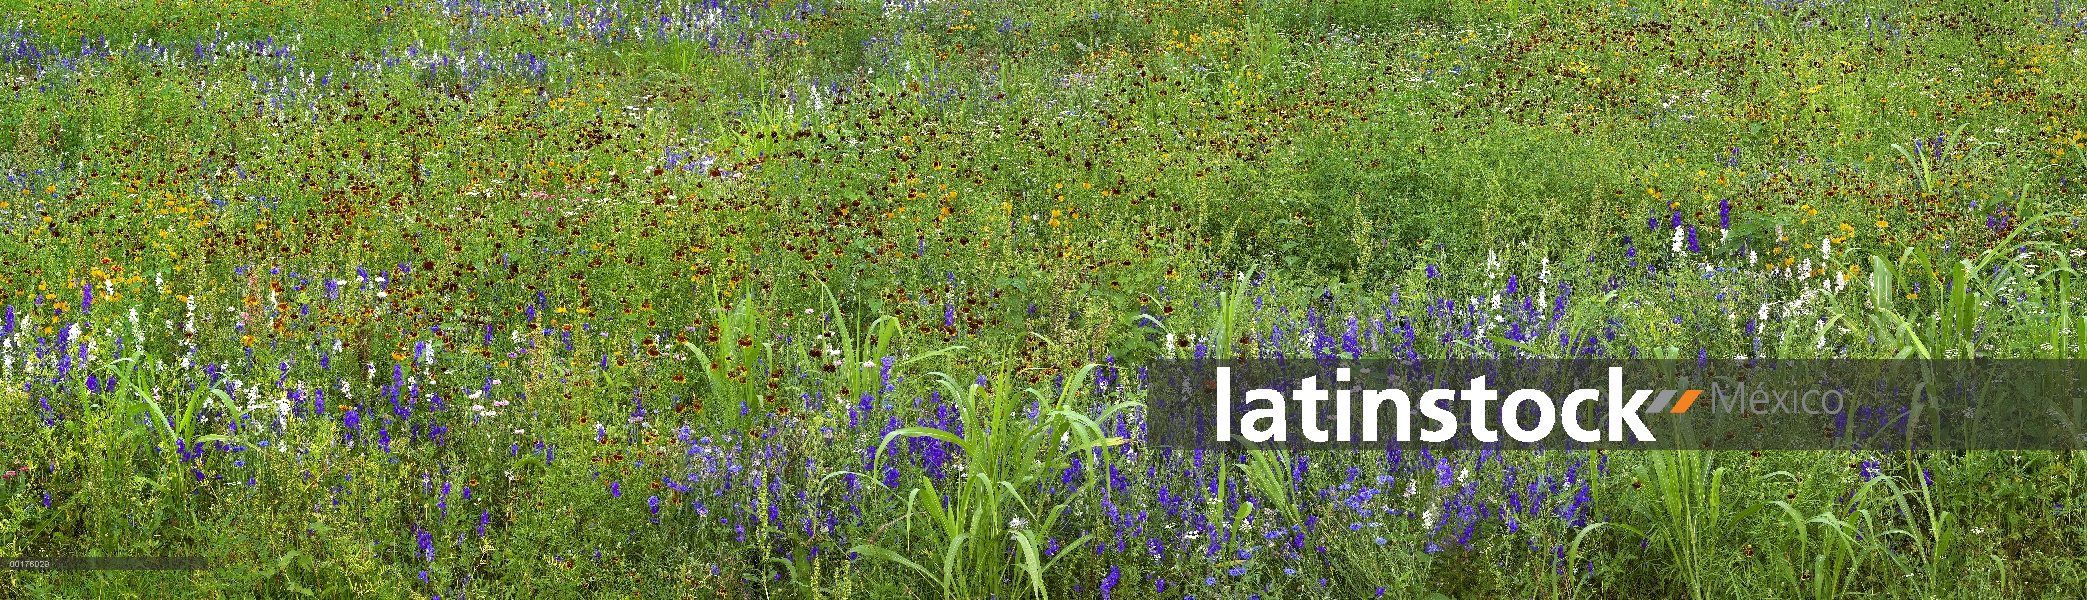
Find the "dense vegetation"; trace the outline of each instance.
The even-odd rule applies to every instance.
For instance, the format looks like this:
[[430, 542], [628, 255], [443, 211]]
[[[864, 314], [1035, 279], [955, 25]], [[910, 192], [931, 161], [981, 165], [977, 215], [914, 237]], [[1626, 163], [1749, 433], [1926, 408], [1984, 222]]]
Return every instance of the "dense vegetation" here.
[[2087, 589], [2087, 454], [2072, 452], [1472, 452], [1181, 453], [1141, 445], [1141, 365], [1180, 356], [2082, 358], [2081, 219], [2087, 216], [2087, 4], [1812, 0], [1671, 3], [1426, 0], [1411, 2], [857, 1], [37, 2], [0, 18], [0, 340], [0, 555], [209, 556], [210, 571], [0, 572], [0, 597], [1072, 597], [1076, 598], [2077, 597]]

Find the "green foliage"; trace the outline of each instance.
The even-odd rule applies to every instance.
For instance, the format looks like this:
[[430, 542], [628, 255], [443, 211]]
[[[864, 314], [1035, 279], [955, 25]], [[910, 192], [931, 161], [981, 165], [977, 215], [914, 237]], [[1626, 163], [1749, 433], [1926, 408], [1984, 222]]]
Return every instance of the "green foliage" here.
[[[1062, 556], [1042, 557], [1043, 537], [1060, 531], [1063, 517], [1095, 486], [1096, 478], [1060, 494], [1039, 493], [1037, 489], [1069, 466], [1071, 458], [1088, 457], [1105, 466], [1107, 454], [1097, 450], [1123, 445], [1130, 440], [1108, 436], [1097, 423], [1138, 405], [1130, 400], [1102, 408], [1098, 419], [1090, 418], [1075, 400], [1096, 367], [1090, 364], [1074, 374], [1056, 396], [1035, 388], [1025, 390], [1035, 414], [1027, 415], [1005, 372], [989, 388], [974, 384], [965, 389], [949, 374], [934, 373], [959, 408], [962, 434], [930, 427], [906, 427], [887, 433], [877, 447], [880, 456], [901, 437], [928, 438], [949, 444], [961, 450], [964, 462], [950, 483], [939, 487], [924, 475], [905, 493], [904, 536], [918, 538], [895, 544], [862, 543], [854, 551], [898, 563], [930, 581], [947, 598], [1049, 596], [1046, 575]], [[1084, 534], [1067, 544], [1064, 551], [1071, 553], [1089, 541], [1091, 534]], [[921, 548], [920, 560], [909, 559], [895, 548]], [[926, 522], [917, 528], [911, 519], [917, 514]], [[922, 566], [940, 564], [939, 571]]]
[[[206, 573], [0, 571], [0, 596], [459, 597], [1376, 597], [2077, 597], [2087, 578], [2087, 453], [1997, 451], [1926, 455], [1831, 452], [1379, 453], [1169, 453], [1138, 442], [1139, 367], [1158, 357], [1441, 357], [1898, 358], [1927, 365], [1932, 389], [1949, 358], [2083, 359], [2080, 263], [2086, 169], [2079, 3], [1409, 1], [1405, 2], [487, 2], [34, 2], [9, 5], [0, 37], [0, 303], [13, 309], [0, 356], [0, 554], [203, 555], [223, 562]], [[2086, 399], [2059, 418], [2087, 424]]]

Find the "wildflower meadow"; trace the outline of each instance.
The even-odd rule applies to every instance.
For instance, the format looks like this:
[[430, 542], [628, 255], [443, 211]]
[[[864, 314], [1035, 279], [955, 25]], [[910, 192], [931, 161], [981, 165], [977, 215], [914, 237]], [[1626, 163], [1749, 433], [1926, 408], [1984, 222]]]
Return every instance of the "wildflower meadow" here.
[[1196, 598], [2076, 598], [2087, 596], [2087, 450], [1401, 450], [1172, 449], [1147, 443], [1149, 364], [1166, 359], [1836, 359], [2086, 361], [2087, 4], [2074, 0], [1295, 1], [991, 0], [25, 0], [0, 7], [0, 557], [201, 557], [202, 570], [0, 570], [0, 598]]

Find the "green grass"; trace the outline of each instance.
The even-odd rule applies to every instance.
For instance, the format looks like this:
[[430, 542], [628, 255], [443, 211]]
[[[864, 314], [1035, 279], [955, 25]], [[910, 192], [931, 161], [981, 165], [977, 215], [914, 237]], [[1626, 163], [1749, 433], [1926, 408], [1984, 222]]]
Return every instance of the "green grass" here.
[[1904, 597], [2075, 597], [2087, 588], [2087, 456], [2077, 452], [1694, 452], [1190, 455], [1143, 447], [1138, 367], [1160, 357], [1354, 353], [1373, 358], [1452, 356], [2082, 358], [2081, 284], [2087, 5], [1959, 2], [949, 2], [920, 3], [9, 3], [0, 36], [0, 304], [9, 305], [0, 406], [0, 555], [203, 555], [222, 566], [201, 573], [0, 571], [0, 590], [30, 597], [1186, 597]]

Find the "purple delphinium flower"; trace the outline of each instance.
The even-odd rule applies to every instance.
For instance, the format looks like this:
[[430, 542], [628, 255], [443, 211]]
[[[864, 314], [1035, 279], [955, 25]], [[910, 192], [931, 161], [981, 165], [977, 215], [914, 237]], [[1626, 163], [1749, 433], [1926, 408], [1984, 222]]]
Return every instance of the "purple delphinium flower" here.
[[891, 356], [886, 356], [881, 359], [881, 368], [880, 375], [882, 382], [882, 392], [887, 393], [895, 390], [892, 373], [895, 362], [895, 357]]
[[1720, 229], [1730, 229], [1730, 217], [1731, 207], [1729, 199], [1721, 199], [1719, 205], [1719, 224]]
[[1342, 351], [1348, 354], [1350, 358], [1359, 358], [1362, 351], [1359, 341], [1359, 323], [1357, 317], [1350, 315], [1347, 320], [1346, 327], [1342, 337]]
[[432, 540], [432, 534], [417, 525], [415, 527], [415, 537], [424, 559], [432, 562], [434, 558], [434, 546]]

